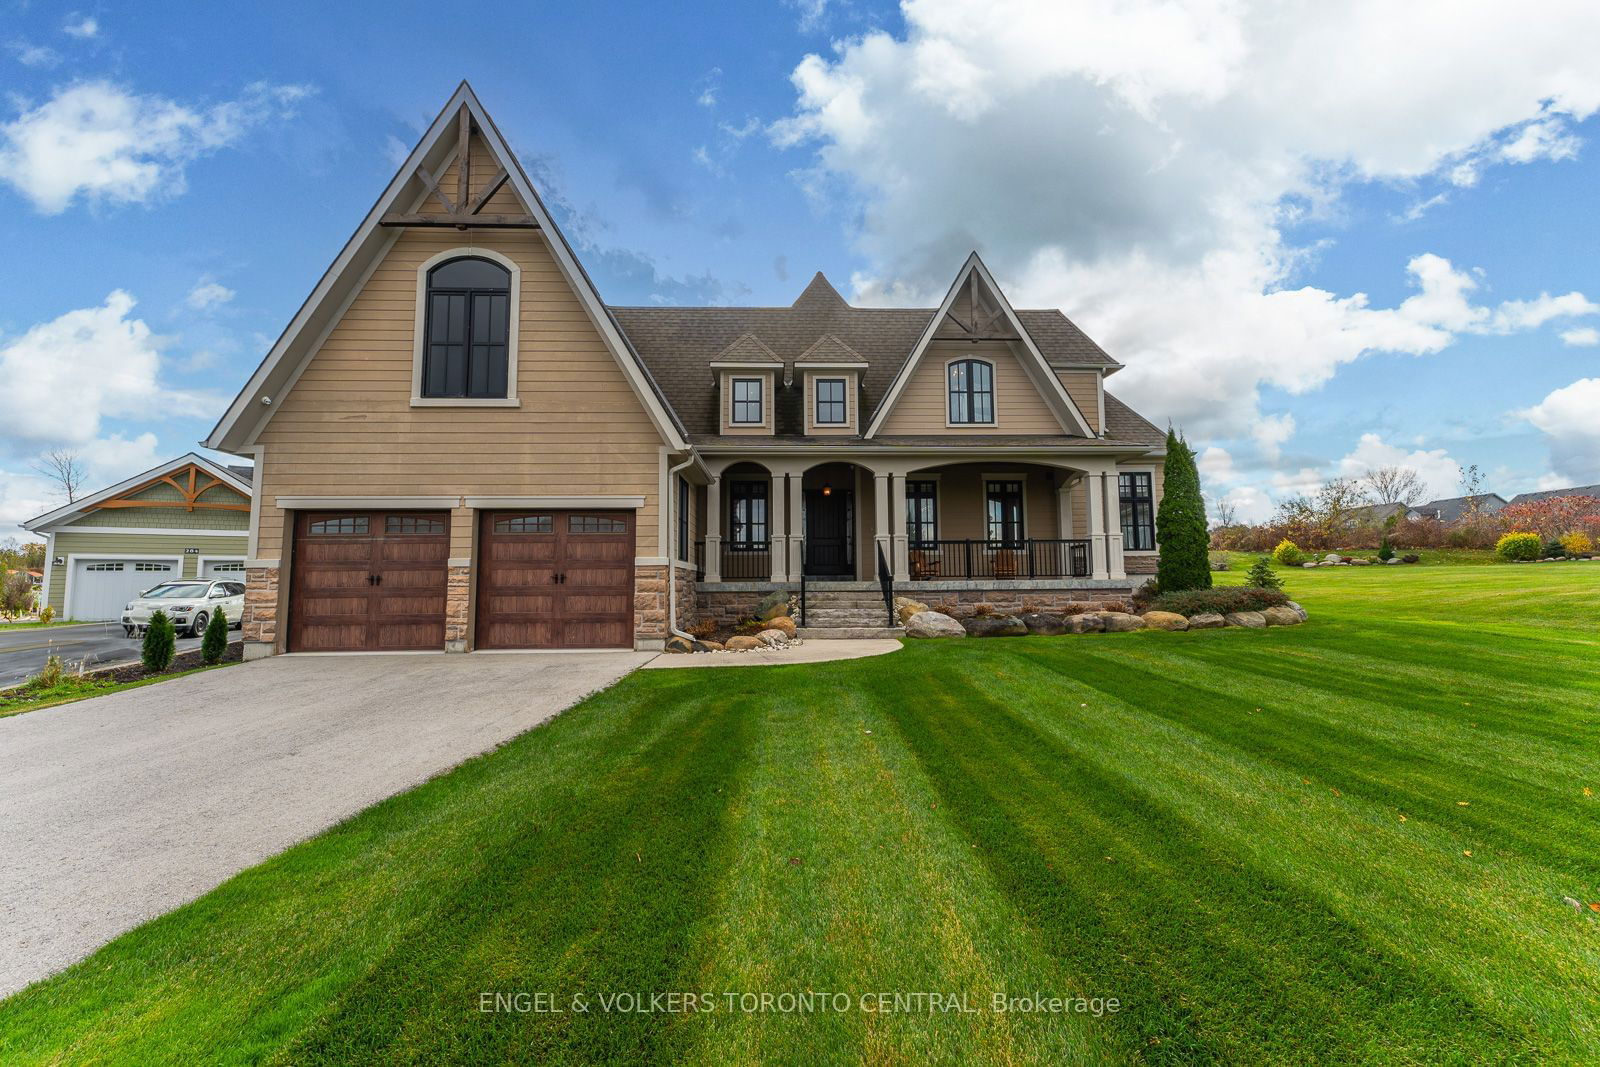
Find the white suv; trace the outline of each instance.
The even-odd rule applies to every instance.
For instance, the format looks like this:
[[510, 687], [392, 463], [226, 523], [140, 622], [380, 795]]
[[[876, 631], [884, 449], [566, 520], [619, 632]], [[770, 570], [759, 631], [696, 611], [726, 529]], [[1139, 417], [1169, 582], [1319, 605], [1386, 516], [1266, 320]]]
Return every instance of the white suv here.
[[125, 607], [121, 617], [121, 622], [127, 636], [134, 637], [147, 628], [151, 616], [158, 609], [167, 613], [179, 635], [199, 636], [219, 607], [223, 609], [230, 628], [240, 627], [244, 600], [244, 584], [235, 581], [203, 579], [166, 582], [147, 590]]

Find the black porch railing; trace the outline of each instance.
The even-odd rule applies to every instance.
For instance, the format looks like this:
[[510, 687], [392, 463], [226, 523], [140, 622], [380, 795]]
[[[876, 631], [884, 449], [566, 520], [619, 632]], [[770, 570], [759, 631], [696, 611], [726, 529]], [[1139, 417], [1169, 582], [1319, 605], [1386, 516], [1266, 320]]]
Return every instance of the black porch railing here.
[[693, 543], [693, 561], [694, 573], [696, 580], [704, 580], [706, 559], [705, 552], [705, 543], [702, 539]]
[[1085, 540], [1050, 539], [1028, 539], [1012, 542], [995, 542], [971, 539], [918, 542], [910, 545], [908, 551], [908, 576], [914, 581], [988, 579], [1008, 580], [1038, 578], [1088, 577], [1090, 573], [1089, 541]]
[[721, 547], [720, 573], [723, 580], [770, 580], [772, 573], [770, 544], [764, 542], [724, 542]]

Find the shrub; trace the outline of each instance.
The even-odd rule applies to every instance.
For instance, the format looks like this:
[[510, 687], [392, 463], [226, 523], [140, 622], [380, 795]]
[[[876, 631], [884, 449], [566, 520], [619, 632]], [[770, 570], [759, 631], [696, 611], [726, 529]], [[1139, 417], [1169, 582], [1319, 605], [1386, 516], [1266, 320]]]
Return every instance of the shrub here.
[[1223, 614], [1244, 611], [1258, 611], [1288, 603], [1289, 596], [1278, 590], [1245, 586], [1241, 587], [1219, 587], [1208, 590], [1192, 590], [1164, 593], [1156, 597], [1151, 604], [1153, 609], [1173, 612], [1187, 616], [1208, 612]]
[[1590, 555], [1593, 549], [1593, 541], [1586, 533], [1579, 531], [1572, 531], [1562, 536], [1559, 541], [1566, 554], [1570, 557], [1576, 557]]
[[1559, 558], [1565, 556], [1565, 550], [1561, 542], [1556, 539], [1552, 538], [1544, 542], [1542, 550], [1542, 558]]
[[1277, 562], [1286, 566], [1293, 566], [1298, 565], [1306, 561], [1306, 556], [1293, 541], [1286, 538], [1279, 542], [1272, 551], [1272, 556]]
[[1531, 561], [1539, 558], [1543, 549], [1542, 540], [1537, 533], [1525, 532], [1513, 532], [1501, 536], [1495, 546], [1496, 553], [1504, 559], [1512, 561]]
[[1205, 508], [1193, 449], [1174, 431], [1169, 429], [1167, 436], [1162, 498], [1155, 517], [1159, 557], [1157, 576], [1163, 588], [1169, 590], [1206, 589], [1212, 586], [1208, 552], [1209, 540]]
[[39, 613], [38, 617], [41, 624], [48, 625], [54, 618], [55, 612], [53, 607], [46, 605]]
[[59, 655], [52, 654], [47, 658], [45, 666], [29, 683], [30, 688], [43, 690], [53, 688], [61, 683], [64, 672], [63, 661]]
[[1257, 558], [1247, 573], [1247, 579], [1248, 585], [1253, 587], [1274, 590], [1282, 590], [1282, 581], [1277, 575], [1268, 558], [1264, 556]]
[[1386, 562], [1395, 557], [1395, 553], [1390, 537], [1386, 535], [1382, 538], [1377, 555], [1378, 559]]
[[142, 644], [141, 659], [147, 673], [158, 673], [165, 670], [172, 662], [175, 652], [176, 635], [173, 624], [165, 612], [158, 609], [150, 618]]
[[201, 656], [203, 664], [212, 665], [221, 661], [227, 649], [228, 637], [228, 623], [223, 609], [219, 605], [205, 629], [201, 647]]

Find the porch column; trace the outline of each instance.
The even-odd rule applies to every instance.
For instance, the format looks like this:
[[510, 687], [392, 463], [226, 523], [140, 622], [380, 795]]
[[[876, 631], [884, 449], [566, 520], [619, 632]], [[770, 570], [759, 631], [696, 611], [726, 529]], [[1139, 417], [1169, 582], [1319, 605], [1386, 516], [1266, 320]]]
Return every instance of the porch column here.
[[1089, 510], [1089, 536], [1091, 557], [1091, 577], [1103, 581], [1109, 577], [1107, 553], [1106, 523], [1104, 487], [1105, 475], [1099, 472], [1093, 472], [1086, 475]]
[[721, 516], [721, 495], [720, 474], [712, 474], [707, 489], [705, 551], [705, 582], [717, 582], [721, 581], [720, 568], [721, 558], [720, 554], [722, 521]]
[[802, 575], [804, 563], [803, 553], [804, 525], [803, 490], [803, 474], [792, 474], [789, 480], [789, 518], [791, 535], [789, 541], [789, 574], [792, 580], [798, 581]]
[[890, 557], [894, 582], [899, 583], [909, 582], [908, 559], [906, 477], [904, 473], [894, 473], [890, 480], [891, 497], [890, 502], [891, 540], [893, 552]]
[[877, 573], [877, 553], [880, 547], [886, 558], [892, 559], [893, 545], [890, 523], [891, 507], [891, 477], [885, 473], [874, 473], [874, 496], [875, 514], [874, 537], [874, 552], [869, 570], [869, 574], [875, 577]]
[[771, 476], [769, 528], [769, 556], [771, 571], [771, 580], [775, 583], [786, 581], [789, 537], [786, 510], [788, 495], [786, 491], [785, 473], [775, 471]]
[[1120, 485], [1117, 473], [1113, 470], [1105, 476], [1107, 497], [1106, 502], [1108, 519], [1106, 535], [1107, 539], [1107, 556], [1108, 578], [1115, 580], [1126, 579], [1120, 516]]
[[1065, 540], [1073, 539], [1073, 500], [1072, 496], [1075, 479], [1070, 475], [1064, 475], [1062, 482], [1057, 488], [1058, 538]]

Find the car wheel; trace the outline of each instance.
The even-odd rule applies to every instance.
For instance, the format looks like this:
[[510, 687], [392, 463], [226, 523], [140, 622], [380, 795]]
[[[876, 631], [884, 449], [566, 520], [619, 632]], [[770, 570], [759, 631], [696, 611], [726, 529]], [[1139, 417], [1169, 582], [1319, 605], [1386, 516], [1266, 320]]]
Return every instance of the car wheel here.
[[202, 635], [209, 620], [206, 612], [202, 611], [196, 614], [192, 621], [189, 633], [190, 637], [197, 637]]

